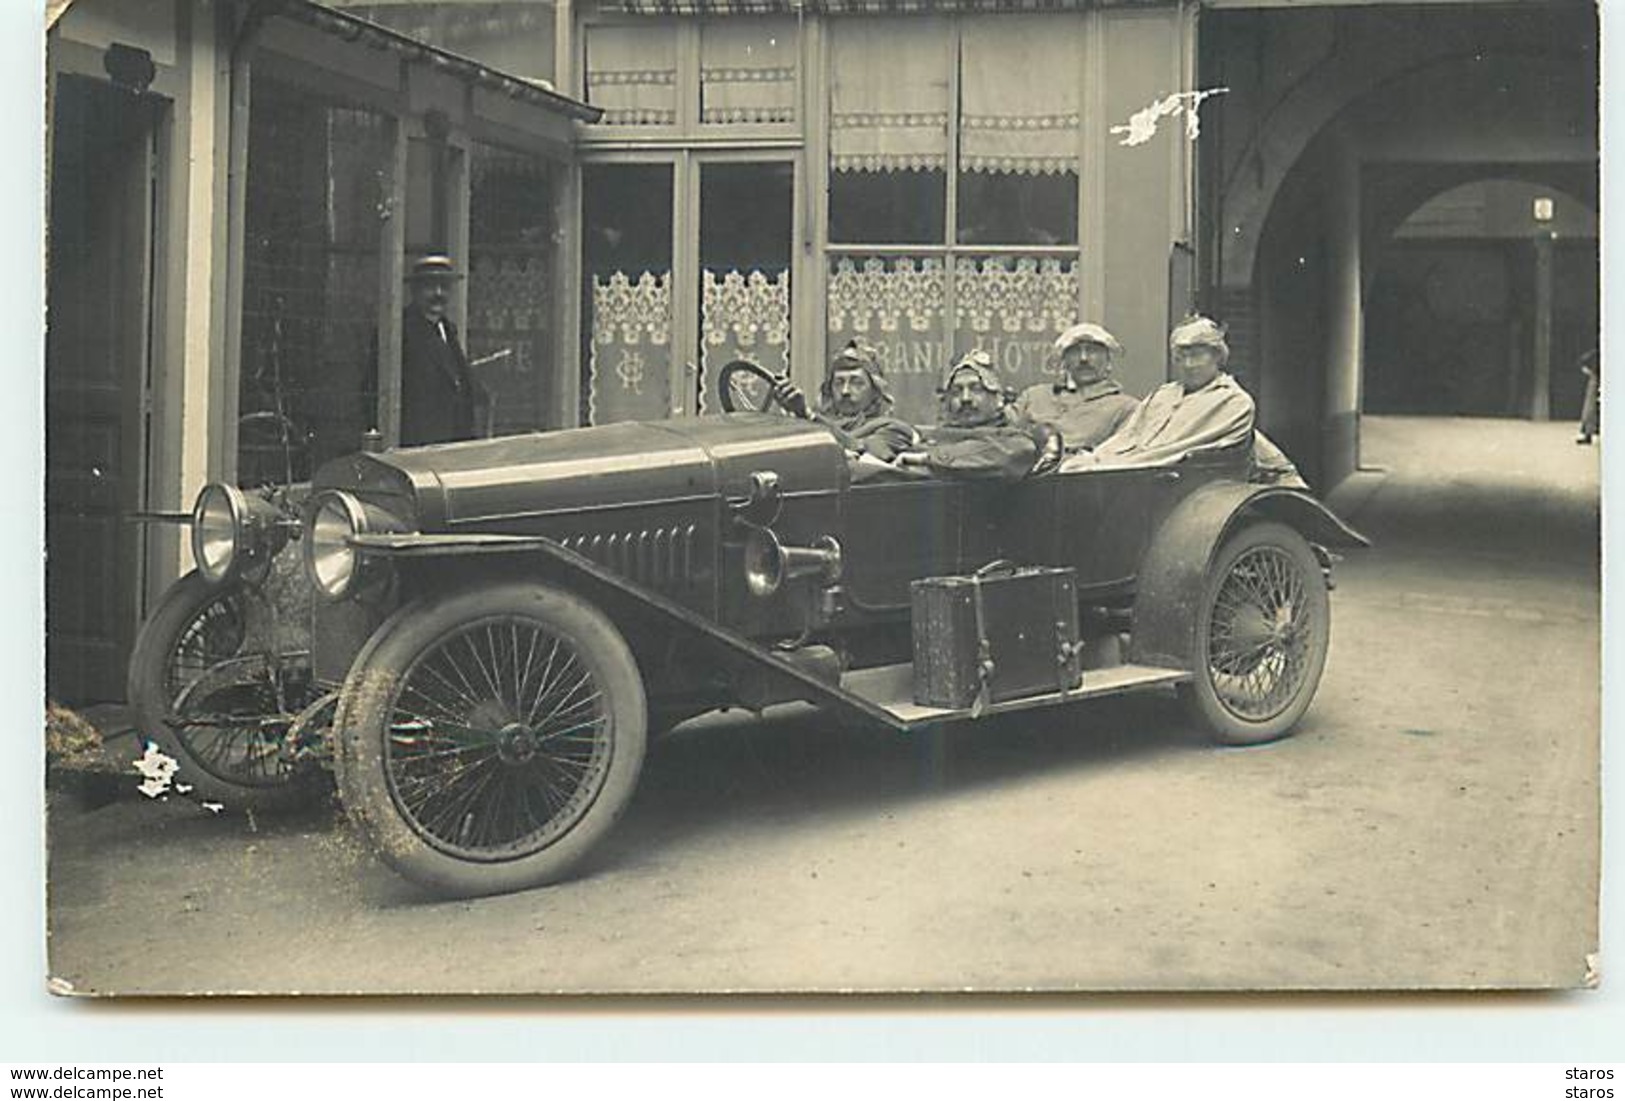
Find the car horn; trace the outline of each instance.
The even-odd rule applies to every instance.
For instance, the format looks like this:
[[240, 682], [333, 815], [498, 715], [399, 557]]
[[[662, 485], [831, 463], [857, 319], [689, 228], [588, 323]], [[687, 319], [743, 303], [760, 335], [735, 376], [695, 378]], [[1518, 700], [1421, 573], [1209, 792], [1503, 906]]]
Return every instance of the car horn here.
[[802, 577], [817, 576], [825, 585], [839, 581], [842, 571], [842, 547], [833, 536], [821, 536], [812, 547], [785, 546], [771, 529], [751, 525], [743, 545], [744, 569], [748, 589], [753, 596], [764, 598], [774, 595], [789, 581]]

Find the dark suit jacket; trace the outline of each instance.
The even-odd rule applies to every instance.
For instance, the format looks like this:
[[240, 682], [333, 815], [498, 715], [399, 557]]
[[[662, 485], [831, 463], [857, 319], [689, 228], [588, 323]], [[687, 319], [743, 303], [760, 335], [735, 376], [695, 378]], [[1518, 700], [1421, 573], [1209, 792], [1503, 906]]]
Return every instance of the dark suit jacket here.
[[435, 326], [417, 309], [409, 307], [403, 314], [400, 443], [407, 446], [473, 438], [475, 434], [475, 410], [477, 395], [455, 325], [449, 319], [444, 322], [447, 336], [444, 340]]

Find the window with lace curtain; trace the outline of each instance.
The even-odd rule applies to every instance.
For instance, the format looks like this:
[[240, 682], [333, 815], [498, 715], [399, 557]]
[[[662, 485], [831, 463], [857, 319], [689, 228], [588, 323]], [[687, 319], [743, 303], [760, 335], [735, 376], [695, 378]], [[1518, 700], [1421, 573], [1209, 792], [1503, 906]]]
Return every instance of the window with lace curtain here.
[[732, 17], [700, 24], [699, 63], [700, 120], [703, 126], [734, 125], [783, 125], [797, 122], [797, 27], [794, 19]]
[[668, 27], [643, 25], [596, 25], [585, 28], [585, 99], [604, 110], [600, 123], [605, 126], [672, 127], [678, 123], [678, 54], [676, 37]]
[[636, 128], [692, 133], [746, 127], [780, 136], [792, 134], [798, 122], [798, 23], [793, 17], [732, 15], [725, 18], [685, 22], [588, 24], [585, 29], [585, 93], [587, 101], [605, 110], [595, 129]]
[[992, 352], [1009, 384], [1019, 387], [1041, 379], [1050, 369], [1047, 346], [1076, 317], [1083, 34], [1077, 13], [1025, 13], [924, 21], [900, 16], [834, 20], [829, 29], [830, 136], [827, 313], [830, 348], [856, 336], [875, 344], [885, 357], [902, 414], [924, 421], [935, 419], [936, 386], [951, 358], [977, 347]]

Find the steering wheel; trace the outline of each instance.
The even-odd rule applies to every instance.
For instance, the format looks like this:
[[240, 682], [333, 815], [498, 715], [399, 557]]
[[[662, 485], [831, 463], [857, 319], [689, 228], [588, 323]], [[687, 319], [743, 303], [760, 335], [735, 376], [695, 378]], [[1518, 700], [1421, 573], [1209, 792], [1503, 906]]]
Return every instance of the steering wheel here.
[[758, 363], [743, 359], [735, 359], [724, 365], [716, 376], [715, 394], [718, 405], [726, 412], [765, 412], [780, 407], [773, 389], [780, 379]]

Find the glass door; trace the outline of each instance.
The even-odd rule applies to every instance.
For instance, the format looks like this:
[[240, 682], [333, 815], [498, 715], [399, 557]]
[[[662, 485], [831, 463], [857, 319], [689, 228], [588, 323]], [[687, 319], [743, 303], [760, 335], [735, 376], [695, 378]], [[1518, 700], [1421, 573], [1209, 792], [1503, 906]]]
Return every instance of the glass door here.
[[605, 424], [619, 421], [661, 419], [689, 408], [682, 362], [673, 354], [674, 220], [674, 165], [670, 163], [602, 163], [583, 166], [584, 228], [583, 329], [587, 352], [581, 390], [583, 424]]
[[790, 364], [792, 243], [794, 226], [794, 161], [697, 159], [698, 225], [698, 365], [695, 407], [701, 412], [720, 412], [712, 388], [717, 372], [732, 359], [748, 359], [776, 373], [788, 373]]
[[733, 359], [746, 358], [776, 372], [789, 371], [792, 321], [790, 288], [795, 227], [795, 160], [766, 159], [760, 154], [682, 152], [666, 163], [606, 162], [584, 166], [586, 368], [582, 386], [585, 424], [719, 412], [711, 385], [721, 367]]

